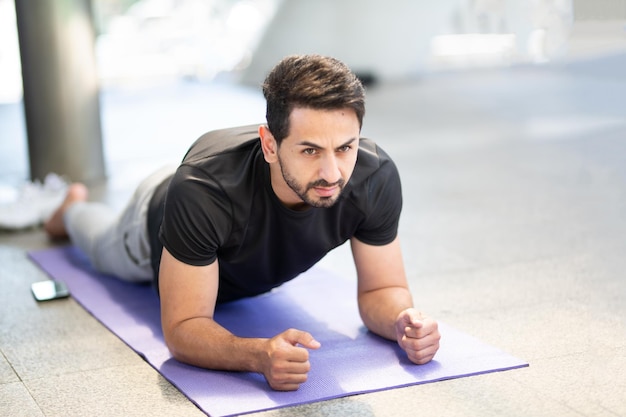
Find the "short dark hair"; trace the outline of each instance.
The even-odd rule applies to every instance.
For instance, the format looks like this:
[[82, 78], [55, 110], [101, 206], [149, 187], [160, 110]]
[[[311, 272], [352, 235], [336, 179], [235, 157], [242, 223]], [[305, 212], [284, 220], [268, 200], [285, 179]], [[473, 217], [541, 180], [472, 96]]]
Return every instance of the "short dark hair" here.
[[266, 118], [268, 127], [278, 144], [289, 134], [289, 116], [294, 108], [299, 107], [323, 110], [332, 110], [344, 108], [352, 108], [355, 112], [361, 129], [365, 112], [365, 93], [363, 85], [354, 73], [344, 63], [334, 58], [313, 54], [311, 55], [295, 55], [287, 56], [277, 64], [269, 74], [263, 84], [263, 91], [266, 101]]

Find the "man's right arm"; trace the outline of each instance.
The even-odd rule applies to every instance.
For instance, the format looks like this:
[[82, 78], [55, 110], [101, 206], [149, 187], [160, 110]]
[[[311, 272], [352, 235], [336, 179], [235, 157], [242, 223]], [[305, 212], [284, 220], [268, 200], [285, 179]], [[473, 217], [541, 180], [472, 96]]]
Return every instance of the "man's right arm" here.
[[159, 288], [161, 300], [161, 317], [165, 341], [174, 358], [182, 362], [209, 369], [236, 371], [246, 371], [262, 373], [272, 388], [278, 390], [295, 390], [305, 381], [310, 367], [307, 348], [316, 349], [319, 345], [308, 332], [290, 329], [269, 339], [237, 337], [213, 320], [217, 296], [219, 279], [219, 271], [218, 260], [207, 266], [192, 266], [175, 259], [164, 247], [161, 262], [159, 280]]

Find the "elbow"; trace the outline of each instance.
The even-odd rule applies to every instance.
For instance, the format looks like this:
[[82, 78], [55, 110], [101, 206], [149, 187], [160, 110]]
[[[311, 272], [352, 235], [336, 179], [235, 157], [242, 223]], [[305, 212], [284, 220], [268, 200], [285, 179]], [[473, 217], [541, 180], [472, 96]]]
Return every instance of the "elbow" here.
[[171, 328], [167, 328], [163, 327], [163, 333], [165, 344], [173, 358], [180, 362], [187, 363], [189, 362], [184, 352], [183, 345], [184, 345], [180, 339], [177, 335], [176, 327]]
[[194, 359], [191, 355], [187, 354], [184, 348], [184, 344], [178, 342], [174, 339], [170, 338], [166, 338], [166, 345], [171, 355], [176, 361], [187, 364], [196, 366]]
[[171, 331], [167, 331], [163, 328], [163, 334], [165, 343], [168, 350], [173, 357], [177, 360], [179, 360], [180, 353], [177, 347], [174, 336], [173, 336]]

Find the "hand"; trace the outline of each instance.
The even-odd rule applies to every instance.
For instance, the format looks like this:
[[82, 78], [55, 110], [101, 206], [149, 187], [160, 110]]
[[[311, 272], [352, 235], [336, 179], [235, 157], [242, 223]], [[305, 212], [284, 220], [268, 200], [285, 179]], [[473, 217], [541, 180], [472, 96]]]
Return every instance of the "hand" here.
[[430, 318], [424, 316], [414, 308], [410, 308], [401, 312], [396, 319], [395, 328], [397, 341], [401, 348], [407, 353], [409, 360], [417, 364], [424, 364], [433, 359], [439, 347], [440, 334], [439, 334], [437, 322]]
[[294, 329], [290, 329], [266, 341], [267, 342], [265, 363], [263, 367], [263, 373], [268, 383], [274, 390], [285, 391], [297, 390], [301, 384], [307, 380], [307, 374], [310, 370], [309, 355], [308, 349], [318, 349], [321, 345], [309, 333]]

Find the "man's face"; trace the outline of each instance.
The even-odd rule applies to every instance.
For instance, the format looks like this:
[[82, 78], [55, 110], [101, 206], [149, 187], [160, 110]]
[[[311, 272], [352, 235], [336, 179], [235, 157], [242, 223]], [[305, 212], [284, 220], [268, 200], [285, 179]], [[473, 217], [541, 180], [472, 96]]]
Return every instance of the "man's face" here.
[[290, 133], [282, 142], [276, 153], [276, 163], [271, 164], [273, 189], [281, 201], [288, 206], [297, 209], [309, 206], [325, 208], [333, 205], [350, 178], [356, 163], [359, 141], [359, 122], [353, 109], [327, 110], [317, 110], [306, 108], [295, 108], [290, 115]]

